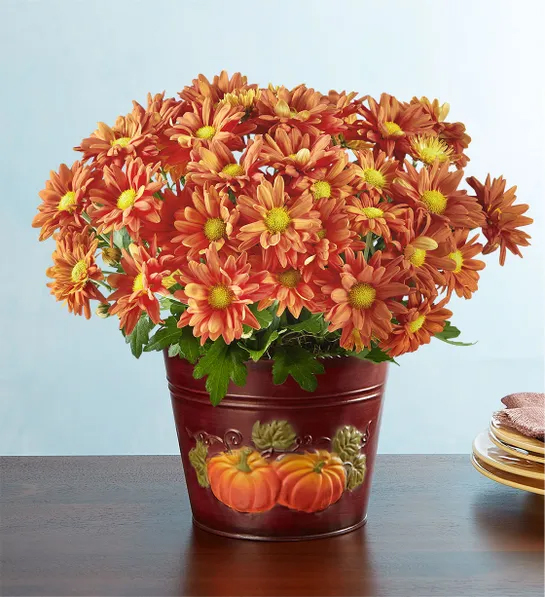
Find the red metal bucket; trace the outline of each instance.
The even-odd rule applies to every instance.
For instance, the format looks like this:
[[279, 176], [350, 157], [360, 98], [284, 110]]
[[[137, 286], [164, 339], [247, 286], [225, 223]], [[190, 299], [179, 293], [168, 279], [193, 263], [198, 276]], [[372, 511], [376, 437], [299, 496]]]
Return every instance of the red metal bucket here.
[[166, 368], [182, 460], [195, 524], [207, 530], [225, 536], [261, 540], [298, 540], [330, 536], [354, 530], [365, 523], [373, 469], [376, 454], [387, 363], [376, 364], [355, 358], [331, 358], [323, 360], [325, 373], [319, 376], [319, 384], [315, 393], [304, 392], [291, 377], [279, 387], [272, 382], [271, 361], [248, 363], [247, 385], [241, 388], [232, 384], [220, 406], [212, 407], [203, 381], [192, 378], [193, 365], [177, 357], [171, 358], [165, 353]]

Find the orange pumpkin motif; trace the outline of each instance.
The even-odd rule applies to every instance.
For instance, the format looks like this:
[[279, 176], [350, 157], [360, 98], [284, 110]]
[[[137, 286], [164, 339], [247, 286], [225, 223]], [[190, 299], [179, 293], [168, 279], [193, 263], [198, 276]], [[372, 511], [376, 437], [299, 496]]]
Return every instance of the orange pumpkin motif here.
[[321, 450], [313, 453], [309, 452], [302, 454], [288, 454], [275, 461], [273, 465], [282, 483], [278, 503], [291, 509], [310, 513], [323, 510], [339, 500], [344, 490], [346, 483], [346, 472], [341, 459], [325, 450]]
[[216, 498], [229, 507], [240, 512], [263, 512], [269, 510], [276, 504], [281, 486], [280, 481], [273, 467], [257, 452], [249, 448], [243, 448], [227, 453], [217, 454], [208, 460], [207, 470], [210, 487]]

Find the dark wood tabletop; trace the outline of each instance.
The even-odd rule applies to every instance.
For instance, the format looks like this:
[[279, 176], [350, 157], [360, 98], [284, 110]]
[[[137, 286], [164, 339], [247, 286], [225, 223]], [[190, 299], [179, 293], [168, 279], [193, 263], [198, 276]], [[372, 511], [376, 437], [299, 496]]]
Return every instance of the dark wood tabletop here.
[[1, 595], [191, 596], [302, 595], [469, 596], [504, 596], [543, 595], [543, 497], [498, 485], [473, 471], [467, 455], [383, 455], [378, 457], [367, 526], [355, 532], [334, 538], [292, 543], [264, 543], [222, 538], [193, 527], [179, 457], [162, 456], [112, 457], [13, 457], [1, 459]]

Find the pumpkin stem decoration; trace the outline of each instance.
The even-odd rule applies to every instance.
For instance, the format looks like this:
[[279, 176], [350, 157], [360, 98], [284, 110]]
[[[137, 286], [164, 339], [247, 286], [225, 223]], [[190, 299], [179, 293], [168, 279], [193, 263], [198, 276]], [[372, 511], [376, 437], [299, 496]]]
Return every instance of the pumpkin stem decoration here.
[[276, 505], [281, 486], [279, 478], [274, 469], [258, 452], [248, 447], [243, 447], [228, 453], [219, 453], [209, 459], [207, 467], [208, 478], [212, 492], [216, 498], [229, 507], [239, 512], [257, 513], [269, 510]]
[[240, 450], [240, 459], [237, 465], [237, 469], [241, 471], [249, 474], [252, 470], [248, 463], [248, 457], [253, 451], [249, 448], [244, 448]]
[[315, 473], [320, 473], [321, 475], [322, 470], [326, 463], [326, 461], [324, 460], [322, 460], [315, 465], [314, 469], [313, 469]]

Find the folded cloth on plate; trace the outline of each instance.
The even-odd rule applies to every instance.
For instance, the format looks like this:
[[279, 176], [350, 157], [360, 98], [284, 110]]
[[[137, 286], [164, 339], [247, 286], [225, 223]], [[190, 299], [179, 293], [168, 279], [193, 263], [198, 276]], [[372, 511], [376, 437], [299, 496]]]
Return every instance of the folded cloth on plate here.
[[509, 395], [501, 399], [506, 408], [493, 414], [495, 419], [504, 424], [515, 429], [527, 437], [531, 437], [543, 440], [545, 435], [545, 393], [522, 392]]

